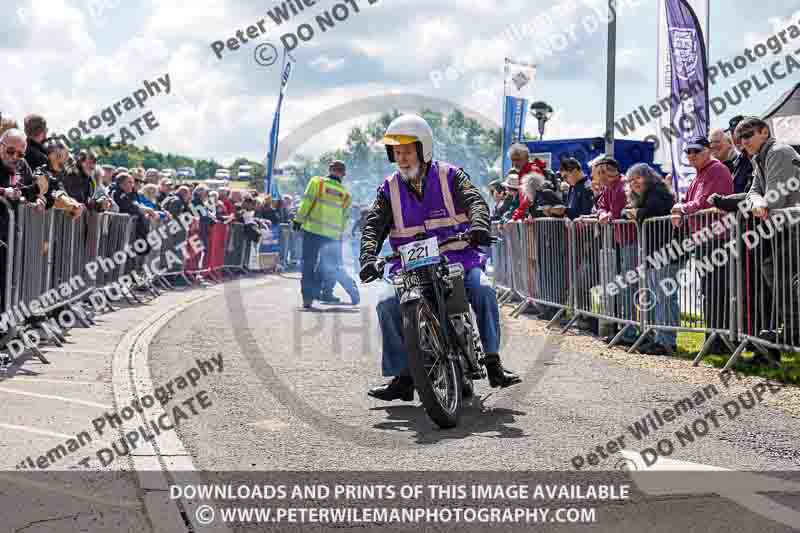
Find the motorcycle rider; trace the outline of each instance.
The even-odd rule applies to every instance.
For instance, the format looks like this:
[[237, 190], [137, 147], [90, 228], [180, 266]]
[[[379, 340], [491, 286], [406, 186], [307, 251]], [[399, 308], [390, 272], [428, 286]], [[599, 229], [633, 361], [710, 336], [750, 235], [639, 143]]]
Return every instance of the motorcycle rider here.
[[[462, 263], [465, 273], [465, 285], [470, 291], [470, 301], [475, 312], [485, 355], [484, 360], [491, 387], [507, 387], [522, 381], [518, 376], [502, 367], [498, 351], [500, 339], [499, 313], [496, 295], [482, 269], [484, 259], [475, 247], [490, 244], [490, 217], [488, 205], [463, 169], [433, 159], [433, 132], [427, 122], [416, 114], [400, 115], [391, 122], [382, 141], [386, 148], [389, 160], [397, 165], [397, 171], [385, 179], [367, 216], [362, 231], [360, 258], [361, 265], [360, 278], [365, 283], [381, 278], [383, 274], [375, 264], [383, 242], [388, 236], [393, 249], [413, 241], [419, 232], [434, 235], [441, 241], [469, 230], [470, 243], [458, 242], [439, 248], [451, 263]], [[383, 349], [382, 367], [383, 375], [394, 379], [383, 385], [370, 389], [369, 396], [386, 401], [401, 399], [405, 401], [413, 400], [413, 382], [408, 369], [408, 357], [402, 339], [402, 323], [399, 301], [392, 287], [388, 287], [377, 306]], [[396, 263], [390, 266], [396, 271], [400, 265]]]

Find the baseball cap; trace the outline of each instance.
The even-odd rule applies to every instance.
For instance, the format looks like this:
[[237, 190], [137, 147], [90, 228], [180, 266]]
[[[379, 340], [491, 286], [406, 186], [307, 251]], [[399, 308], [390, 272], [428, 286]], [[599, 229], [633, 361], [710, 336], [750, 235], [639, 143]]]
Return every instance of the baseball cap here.
[[697, 137], [693, 139], [685, 146], [684, 151], [693, 150], [703, 150], [707, 148], [710, 148], [710, 144], [709, 140], [705, 137]]
[[55, 151], [60, 150], [65, 150], [68, 148], [63, 141], [56, 137], [52, 137], [47, 139], [43, 143], [43, 148], [46, 154], [49, 154]]
[[582, 166], [579, 160], [569, 157], [563, 159], [560, 163], [560, 169], [565, 171], [569, 171], [582, 170]]
[[743, 121], [745, 117], [741, 115], [738, 115], [730, 119], [729, 124], [729, 131], [734, 132], [739, 123]]
[[503, 182], [504, 187], [512, 189], [520, 189], [520, 180], [518, 171], [515, 169], [510, 170], [504, 183]]
[[595, 166], [606, 165], [614, 167], [618, 171], [620, 170], [620, 166], [617, 160], [611, 156], [607, 155], [602, 155], [590, 162], [590, 166], [594, 167]]

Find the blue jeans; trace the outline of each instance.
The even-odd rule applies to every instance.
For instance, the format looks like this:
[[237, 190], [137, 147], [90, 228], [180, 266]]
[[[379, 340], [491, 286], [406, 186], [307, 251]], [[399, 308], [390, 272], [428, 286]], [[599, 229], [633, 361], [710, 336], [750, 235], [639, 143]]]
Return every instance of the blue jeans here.
[[[405, 349], [402, 332], [402, 321], [399, 300], [393, 288], [387, 284], [386, 288], [378, 300], [377, 311], [382, 337], [382, 368], [383, 376], [409, 376], [407, 353]], [[469, 293], [470, 302], [475, 313], [481, 340], [486, 354], [499, 354], [500, 332], [499, 311], [495, 292], [488, 278], [480, 268], [474, 268], [465, 275], [465, 286]]]
[[318, 270], [318, 277], [320, 280], [320, 291], [321, 295], [332, 296], [336, 284], [339, 283], [345, 290], [350, 295], [358, 293], [358, 288], [355, 282], [347, 273], [344, 268], [343, 262], [342, 249], [343, 243], [339, 240], [332, 240], [331, 242], [324, 244], [320, 251], [320, 256]]
[[350, 241], [352, 260], [353, 271], [354, 277], [358, 275], [360, 271], [360, 251], [361, 233], [357, 233], [356, 235], [352, 236]]
[[[668, 296], [659, 284], [665, 279], [676, 279], [678, 264], [670, 264], [658, 270], [647, 270], [647, 277], [648, 288], [651, 292], [650, 297], [655, 299], [655, 305], [649, 312], [649, 316], [656, 324], [675, 327], [679, 326], [680, 311], [677, 290]], [[670, 347], [674, 350], [677, 345], [677, 331], [658, 331], [654, 333], [655, 342], [664, 346]]]
[[302, 267], [301, 290], [302, 296], [304, 303], [309, 303], [314, 299], [318, 299], [321, 287], [322, 278], [326, 272], [321, 272], [317, 267], [323, 247], [330, 243], [334, 242], [333, 240], [314, 233], [302, 231]]

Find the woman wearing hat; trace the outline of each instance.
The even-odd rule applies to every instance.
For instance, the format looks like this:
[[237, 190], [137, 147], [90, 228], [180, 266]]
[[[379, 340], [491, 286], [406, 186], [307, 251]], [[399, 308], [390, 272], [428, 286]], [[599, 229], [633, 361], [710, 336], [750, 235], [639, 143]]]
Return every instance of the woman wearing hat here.
[[518, 171], [516, 169], [512, 169], [507, 176], [506, 180], [503, 184], [507, 192], [506, 195], [506, 200], [504, 203], [505, 212], [501, 219], [500, 218], [502, 224], [506, 224], [510, 222], [514, 213], [519, 207], [521, 199], [520, 196], [520, 180]]

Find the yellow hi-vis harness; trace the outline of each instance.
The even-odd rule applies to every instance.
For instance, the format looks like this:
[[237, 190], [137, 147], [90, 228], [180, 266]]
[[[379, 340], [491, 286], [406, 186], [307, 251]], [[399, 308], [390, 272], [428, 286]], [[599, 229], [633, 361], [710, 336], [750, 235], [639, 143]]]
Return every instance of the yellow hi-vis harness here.
[[306, 188], [302, 202], [295, 217], [295, 222], [302, 224], [302, 230], [333, 239], [341, 239], [341, 235], [345, 232], [351, 205], [351, 195], [343, 185], [337, 181], [326, 177], [315, 176], [311, 179]]

